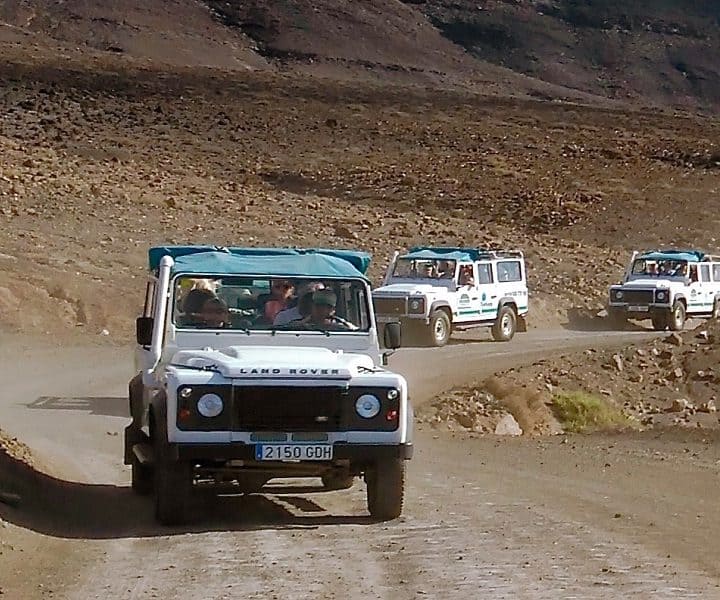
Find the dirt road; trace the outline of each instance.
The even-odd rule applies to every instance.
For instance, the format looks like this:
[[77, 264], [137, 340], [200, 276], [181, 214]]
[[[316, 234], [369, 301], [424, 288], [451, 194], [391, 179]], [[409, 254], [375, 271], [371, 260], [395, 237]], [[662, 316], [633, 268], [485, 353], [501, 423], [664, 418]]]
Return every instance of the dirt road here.
[[[484, 438], [419, 431], [416, 458], [410, 465], [408, 498], [404, 517], [389, 524], [372, 524], [365, 516], [364, 486], [358, 482], [350, 492], [299, 495], [303, 490], [275, 487], [263, 496], [200, 499], [198, 524], [183, 530], [168, 530], [154, 525], [150, 503], [129, 493], [129, 474], [121, 463], [121, 432], [127, 420], [125, 386], [132, 367], [128, 350], [107, 345], [58, 349], [17, 340], [4, 341], [0, 351], [0, 424], [31, 446], [52, 478], [29, 474], [23, 485], [39, 484], [42, 493], [24, 497], [21, 510], [0, 506], [0, 515], [8, 524], [0, 533], [14, 545], [1, 548], [0, 588], [8, 598], [342, 598], [495, 598], [720, 597], [720, 568], [715, 560], [720, 549], [720, 522], [711, 505], [720, 472], [719, 440], [694, 433], [641, 436], [546, 438], [541, 440]], [[440, 351], [405, 349], [392, 358], [392, 366], [408, 376], [420, 403], [451, 381], [458, 384], [503, 367], [563, 349], [625, 341], [642, 334], [600, 334], [534, 331], [507, 345], [478, 342], [454, 344]]]

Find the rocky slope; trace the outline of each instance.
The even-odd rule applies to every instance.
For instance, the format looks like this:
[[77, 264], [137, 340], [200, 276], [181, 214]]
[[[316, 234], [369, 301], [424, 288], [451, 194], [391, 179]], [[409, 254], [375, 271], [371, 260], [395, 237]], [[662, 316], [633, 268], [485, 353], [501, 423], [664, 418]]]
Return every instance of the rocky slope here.
[[420, 414], [420, 421], [434, 426], [458, 431], [491, 432], [501, 416], [507, 413], [513, 414], [529, 433], [549, 433], [558, 430], [552, 410], [558, 394], [581, 392], [602, 399], [629, 417], [637, 426], [648, 428], [684, 427], [710, 429], [720, 428], [718, 413], [720, 390], [720, 323], [714, 319], [697, 325], [694, 330], [671, 334], [644, 344], [633, 344], [620, 349], [593, 349], [539, 361], [534, 364], [504, 372], [476, 385], [450, 391], [437, 399]]
[[201, 66], [242, 71], [247, 69], [304, 72], [333, 77], [465, 87], [493, 93], [529, 94], [540, 98], [607, 98], [644, 104], [716, 111], [720, 103], [720, 12], [712, 4], [677, 0], [627, 2], [562, 0], [368, 0], [361, 2], [345, 0], [216, 0], [128, 1], [116, 6], [100, 0], [71, 0], [53, 3], [36, 0], [11, 0], [0, 5], [0, 39], [28, 45], [60, 46], [62, 52], [95, 52], [178, 67]]

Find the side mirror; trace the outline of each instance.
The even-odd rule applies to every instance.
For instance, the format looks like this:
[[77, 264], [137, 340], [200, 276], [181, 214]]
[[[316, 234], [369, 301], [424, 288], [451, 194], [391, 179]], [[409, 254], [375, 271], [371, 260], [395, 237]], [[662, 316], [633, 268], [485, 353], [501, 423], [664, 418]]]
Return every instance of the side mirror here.
[[136, 339], [138, 344], [144, 346], [151, 346], [154, 323], [154, 319], [151, 317], [142, 316], [137, 318], [136, 323]]
[[384, 347], [391, 350], [395, 350], [401, 347], [402, 343], [402, 339], [401, 326], [400, 322], [390, 322], [385, 324], [384, 331]]

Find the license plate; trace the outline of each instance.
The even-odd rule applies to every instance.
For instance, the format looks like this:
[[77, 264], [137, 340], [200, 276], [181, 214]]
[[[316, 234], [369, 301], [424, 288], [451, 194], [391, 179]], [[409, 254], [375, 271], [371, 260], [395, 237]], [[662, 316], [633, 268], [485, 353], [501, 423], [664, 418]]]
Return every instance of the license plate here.
[[630, 306], [629, 305], [628, 310], [632, 312], [648, 312], [650, 307], [646, 306]]
[[333, 446], [330, 444], [257, 444], [255, 447], [255, 459], [261, 461], [328, 461], [333, 459]]
[[382, 323], [395, 322], [398, 320], [397, 317], [387, 316], [376, 315], [376, 318], [377, 322]]

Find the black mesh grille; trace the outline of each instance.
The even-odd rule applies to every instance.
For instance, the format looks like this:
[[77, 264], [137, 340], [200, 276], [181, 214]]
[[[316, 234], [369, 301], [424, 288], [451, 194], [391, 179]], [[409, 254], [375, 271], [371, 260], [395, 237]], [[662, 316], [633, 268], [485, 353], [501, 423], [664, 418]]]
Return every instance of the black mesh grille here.
[[654, 295], [652, 290], [623, 290], [623, 296], [622, 301], [632, 304], [648, 304], [654, 302]]
[[345, 388], [335, 387], [261, 387], [235, 387], [236, 430], [247, 431], [303, 431], [307, 432], [320, 431], [336, 431], [343, 428], [343, 405], [347, 404]]
[[407, 298], [391, 298], [375, 297], [373, 301], [376, 313], [386, 315], [399, 315], [407, 313]]

